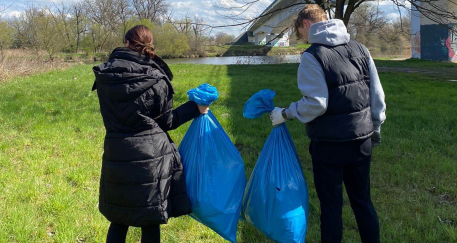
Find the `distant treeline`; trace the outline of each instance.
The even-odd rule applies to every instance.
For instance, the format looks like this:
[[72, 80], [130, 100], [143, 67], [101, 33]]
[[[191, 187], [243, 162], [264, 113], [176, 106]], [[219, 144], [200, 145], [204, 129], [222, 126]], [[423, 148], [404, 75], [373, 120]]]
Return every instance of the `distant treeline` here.
[[51, 5], [30, 5], [17, 17], [0, 19], [0, 49], [15, 48], [28, 48], [38, 51], [45, 51], [51, 61], [56, 58], [57, 54], [62, 52], [73, 53], [83, 52], [87, 53], [108, 52], [114, 48], [123, 45], [123, 37], [130, 28], [138, 24], [146, 25], [153, 31], [155, 44], [158, 55], [164, 57], [197, 56], [206, 56], [206, 45], [221, 45], [231, 41], [234, 37], [223, 32], [219, 32], [215, 36], [211, 36], [208, 26], [202, 18], [196, 17], [185, 17], [181, 19], [174, 18], [172, 11], [166, 0], [81, 0], [70, 4], [63, 3]]

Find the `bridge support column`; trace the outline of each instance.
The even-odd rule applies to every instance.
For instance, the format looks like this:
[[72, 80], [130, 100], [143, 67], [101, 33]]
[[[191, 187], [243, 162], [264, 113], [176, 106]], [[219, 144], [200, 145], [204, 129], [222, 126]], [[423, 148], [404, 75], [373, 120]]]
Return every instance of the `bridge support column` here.
[[266, 38], [267, 38], [267, 34], [264, 32], [260, 32], [255, 34], [255, 44], [258, 45], [265, 45], [267, 41]]

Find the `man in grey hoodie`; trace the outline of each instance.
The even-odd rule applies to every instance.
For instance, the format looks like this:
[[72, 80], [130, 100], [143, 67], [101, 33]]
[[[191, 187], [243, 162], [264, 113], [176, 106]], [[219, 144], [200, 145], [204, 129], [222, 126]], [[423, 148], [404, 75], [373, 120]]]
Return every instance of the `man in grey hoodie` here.
[[299, 14], [295, 23], [296, 34], [313, 45], [303, 53], [298, 71], [298, 86], [304, 98], [284, 109], [276, 107], [271, 113], [270, 117], [274, 126], [278, 125], [288, 120], [295, 119], [306, 124], [307, 135], [311, 140], [309, 151], [312, 158], [315, 185], [321, 207], [321, 242], [342, 242], [342, 187], [343, 181], [356, 218], [362, 242], [380, 242], [378, 217], [371, 200], [370, 189], [370, 168], [372, 148], [381, 143], [380, 128], [385, 119], [385, 109], [384, 94], [374, 62], [365, 46], [351, 40], [343, 21], [336, 19], [328, 20], [324, 11], [316, 4], [309, 4]]

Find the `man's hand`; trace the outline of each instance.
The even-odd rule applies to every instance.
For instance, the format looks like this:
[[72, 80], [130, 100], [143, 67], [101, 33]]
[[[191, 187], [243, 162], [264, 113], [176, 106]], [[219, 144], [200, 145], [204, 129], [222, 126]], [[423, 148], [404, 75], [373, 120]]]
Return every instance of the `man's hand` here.
[[287, 120], [283, 117], [282, 112], [285, 109], [281, 108], [275, 107], [273, 111], [270, 114], [270, 118], [272, 122], [272, 125], [275, 126], [279, 125], [285, 122]]
[[377, 146], [381, 143], [381, 135], [380, 131], [374, 131], [371, 137], [372, 148], [376, 147]]

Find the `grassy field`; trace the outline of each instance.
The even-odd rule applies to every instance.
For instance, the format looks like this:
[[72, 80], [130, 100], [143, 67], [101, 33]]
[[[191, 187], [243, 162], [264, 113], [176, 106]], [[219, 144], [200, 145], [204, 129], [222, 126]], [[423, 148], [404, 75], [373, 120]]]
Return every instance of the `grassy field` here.
[[[63, 71], [53, 71], [22, 78], [11, 79], [0, 84], [0, 242], [104, 242], [109, 222], [97, 211], [98, 191], [104, 131], [95, 92], [90, 92], [94, 78], [89, 65], [79, 65]], [[372, 169], [372, 195], [380, 220], [382, 242], [457, 242], [457, 82], [447, 82], [457, 69], [457, 65], [439, 63], [408, 61], [401, 62], [377, 61], [377, 66], [384, 67], [380, 75], [386, 95], [387, 119], [382, 128], [383, 144], [374, 150]], [[254, 121], [242, 118], [243, 104], [250, 96], [261, 89], [269, 88], [277, 91], [276, 105], [284, 107], [302, 96], [296, 86], [296, 64], [281, 65], [232, 66], [173, 65], [176, 106], [187, 101], [186, 91], [203, 83], [210, 83], [218, 88], [221, 97], [211, 108], [240, 151], [246, 164], [246, 173], [250, 175], [264, 143], [272, 128], [267, 115]], [[310, 140], [306, 139], [304, 125], [291, 120], [288, 125], [301, 160], [309, 188], [310, 214], [307, 242], [319, 242], [319, 204], [314, 187], [310, 156], [306, 150]], [[182, 217], [162, 226], [162, 242], [225, 242], [218, 235], [189, 217]], [[344, 242], [360, 242], [357, 226], [345, 195], [345, 206], [343, 211], [344, 233]], [[240, 222], [237, 236], [238, 242], [258, 243], [271, 242], [252, 226], [244, 222]], [[171, 137], [179, 144], [190, 123], [171, 133]], [[128, 236], [128, 242], [139, 242], [141, 232], [137, 229], [131, 229]], [[431, 72], [406, 72], [411, 69], [425, 70], [431, 67]]]

